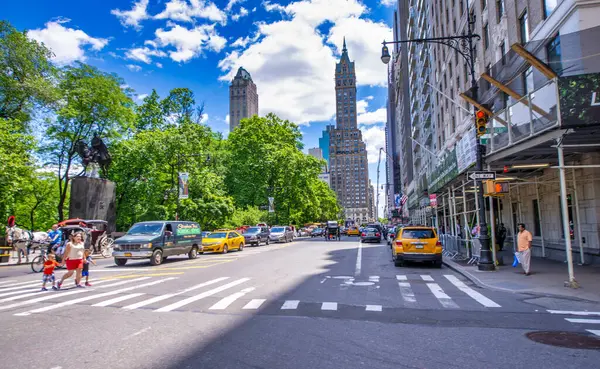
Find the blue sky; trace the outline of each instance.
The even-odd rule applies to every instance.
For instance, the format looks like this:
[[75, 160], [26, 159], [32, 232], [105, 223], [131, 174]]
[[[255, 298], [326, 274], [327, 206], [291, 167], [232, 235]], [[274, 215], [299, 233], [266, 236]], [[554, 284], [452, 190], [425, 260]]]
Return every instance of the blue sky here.
[[[68, 0], [55, 1], [39, 0], [22, 0], [3, 3], [2, 17], [19, 29], [28, 30], [30, 37], [46, 43], [55, 53], [55, 63], [64, 64], [82, 61], [119, 75], [135, 90], [140, 100], [154, 88], [163, 97], [174, 87], [187, 87], [193, 90], [198, 102], [205, 101], [205, 123], [218, 132], [228, 133], [228, 84], [238, 67], [243, 65], [250, 73], [258, 87], [260, 114], [273, 113], [300, 124], [306, 149], [318, 146], [318, 139], [326, 124], [335, 124], [334, 67], [341, 51], [342, 39], [346, 37], [350, 58], [355, 61], [357, 70], [359, 123], [369, 151], [370, 177], [374, 185], [376, 181], [377, 151], [384, 143], [385, 100], [387, 95], [385, 85], [387, 76], [386, 67], [379, 59], [382, 39], [392, 40], [393, 0], [302, 0], [280, 1], [246, 0], [114, 0], [92, 1]], [[380, 183], [385, 183], [385, 170], [382, 162]]]

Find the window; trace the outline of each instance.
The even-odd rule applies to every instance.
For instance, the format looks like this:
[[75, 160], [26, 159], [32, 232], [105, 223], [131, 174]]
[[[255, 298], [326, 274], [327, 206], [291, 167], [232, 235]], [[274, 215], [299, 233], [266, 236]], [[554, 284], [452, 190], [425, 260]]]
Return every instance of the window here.
[[546, 19], [554, 10], [557, 6], [558, 0], [543, 0], [544, 6], [544, 19]]
[[546, 48], [548, 61], [548, 65], [558, 74], [562, 71], [561, 52], [560, 37], [561, 36], [557, 35], [547, 44]]
[[521, 43], [524, 44], [528, 42], [529, 40], [529, 34], [528, 17], [527, 10], [525, 10], [519, 19], [519, 26]]
[[504, 5], [504, 0], [496, 0], [496, 8], [497, 22], [499, 23], [501, 19], [504, 14], [505, 10]]
[[538, 200], [534, 198], [533, 203], [533, 215], [534, 219], [533, 220], [534, 232], [534, 236], [541, 236], [541, 222], [538, 205]]
[[484, 42], [485, 49], [487, 50], [489, 46], [489, 37], [490, 39], [489, 32], [489, 27], [487, 23], [486, 23], [483, 28]]

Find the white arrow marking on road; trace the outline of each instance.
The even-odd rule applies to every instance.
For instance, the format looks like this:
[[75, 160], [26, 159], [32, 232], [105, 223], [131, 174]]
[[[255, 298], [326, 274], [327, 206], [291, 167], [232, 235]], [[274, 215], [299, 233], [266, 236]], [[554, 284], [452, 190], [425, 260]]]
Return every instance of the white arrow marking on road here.
[[435, 280], [431, 277], [433, 276], [427, 275], [421, 275], [422, 280], [425, 281], [429, 281], [433, 282]]
[[460, 307], [455, 303], [453, 302], [451, 298], [447, 295], [437, 283], [427, 283], [427, 286], [435, 297], [436, 297], [443, 307], [448, 308], [453, 308], [457, 309]]
[[288, 300], [284, 302], [280, 309], [283, 310], [292, 310], [297, 309], [298, 306], [300, 301], [298, 300]]
[[600, 330], [591, 330], [587, 329], [589, 330], [585, 330], [597, 336], [600, 336]]
[[359, 276], [361, 274], [361, 270], [362, 266], [361, 267], [362, 261], [362, 243], [359, 242], [358, 245], [357, 256], [355, 272], [355, 276]]
[[179, 295], [204, 287], [223, 281], [228, 279], [230, 277], [220, 277], [191, 287], [175, 293], [162, 295], [157, 296], [137, 303], [122, 307], [122, 309], [131, 310], [136, 309], [140, 307], [146, 306], [156, 302], [162, 301], [173, 297]]
[[414, 294], [411, 288], [410, 283], [406, 282], [400, 282], [398, 283], [403, 300], [409, 305], [416, 305], [416, 299]]
[[380, 305], [366, 305], [366, 311], [370, 311], [381, 312], [382, 310], [382, 306]]
[[259, 308], [266, 300], [264, 299], [253, 299], [245, 305], [242, 309], [249, 310], [254, 310]]
[[552, 310], [548, 310], [546, 311], [552, 314], [570, 315], [589, 316], [600, 316], [600, 312], [596, 312], [578, 311], [572, 311]]
[[323, 302], [321, 308], [321, 310], [334, 311], [336, 311], [338, 306], [339, 305], [335, 302]]
[[237, 280], [216, 288], [188, 298], [172, 304], [166, 306], [159, 309], [155, 310], [155, 312], [168, 312], [178, 308], [182, 307], [191, 303], [205, 298], [233, 287], [240, 284], [244, 283], [250, 280], [250, 278], [243, 278], [238, 280]]
[[486, 307], [501, 307], [500, 305], [476, 291], [475, 291], [466, 285], [456, 277], [453, 275], [443, 275], [447, 279], [460, 290], [478, 302], [482, 305]]
[[145, 295], [145, 293], [132, 293], [134, 294], [130, 294], [122, 296], [121, 296], [111, 299], [92, 305], [92, 306], [99, 307], [105, 307], [113, 304], [119, 302], [134, 298], [140, 296]]
[[223, 310], [230, 306], [230, 305], [238, 299], [242, 297], [246, 294], [255, 290], [255, 287], [252, 287], [244, 289], [241, 291], [233, 294], [222, 299], [215, 304], [208, 309], [210, 310]]
[[159, 284], [170, 280], [177, 279], [177, 277], [171, 277], [135, 286], [120, 289], [104, 293], [97, 294], [59, 303], [41, 308], [32, 310], [27, 312], [16, 314], [14, 315], [23, 316], [38, 313], [44, 312], [62, 307], [76, 304], [82, 302], [103, 297], [110, 296], [140, 288]]
[[600, 324], [600, 319], [584, 319], [570, 318], [566, 318], [564, 319], [572, 323], [577, 323], [596, 324]]

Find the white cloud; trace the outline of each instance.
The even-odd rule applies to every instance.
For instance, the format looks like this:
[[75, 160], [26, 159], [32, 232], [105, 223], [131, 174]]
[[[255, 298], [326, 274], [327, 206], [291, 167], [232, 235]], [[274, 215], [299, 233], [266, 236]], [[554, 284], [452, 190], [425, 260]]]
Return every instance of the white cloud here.
[[127, 59], [139, 61], [149, 64], [152, 62], [151, 56], [164, 57], [168, 54], [160, 50], [155, 49], [151, 49], [147, 47], [137, 47], [139, 48], [134, 48], [127, 51], [125, 55]]
[[149, 0], [141, 0], [136, 3], [134, 1], [132, 9], [127, 11], [123, 11], [119, 9], [115, 9], [111, 10], [111, 14], [115, 15], [119, 20], [121, 24], [125, 27], [129, 27], [130, 26], [138, 30], [142, 28], [139, 22], [151, 18], [147, 12], [147, 8]]
[[109, 43], [109, 39], [91, 37], [82, 30], [64, 27], [62, 24], [68, 23], [71, 20], [65, 19], [51, 21], [45, 24], [45, 28], [32, 30], [27, 33], [30, 38], [43, 43], [54, 52], [54, 61], [59, 64], [68, 64], [77, 61], [85, 61], [87, 57], [85, 55], [87, 46], [93, 50], [98, 51], [102, 49]]
[[125, 66], [129, 69], [129, 70], [134, 72], [138, 72], [142, 70], [142, 67], [137, 65], [129, 64]]
[[240, 37], [234, 41], [231, 45], [231, 47], [238, 47], [245, 48], [248, 44], [256, 42], [260, 37], [260, 33], [258, 32], [252, 37], [248, 36], [244, 37]]
[[374, 96], [368, 96], [364, 99], [367, 100], [369, 101], [374, 99]]
[[233, 21], [237, 21], [241, 18], [247, 16], [249, 13], [247, 9], [243, 7], [241, 7], [238, 14], [235, 14], [231, 17]]
[[173, 25], [172, 29], [166, 30], [160, 28], [156, 30], [157, 41], [162, 47], [169, 46], [175, 47], [176, 51], [169, 52], [170, 58], [177, 62], [185, 62], [201, 54], [203, 49], [208, 49], [218, 52], [222, 50], [226, 43], [226, 39], [218, 34], [215, 30], [214, 25], [201, 25], [194, 28], [190, 29], [177, 25]]
[[142, 101], [149, 95], [147, 94], [140, 94], [136, 96], [136, 99], [141, 102]]
[[388, 7], [395, 6], [393, 5], [397, 4], [397, 0], [381, 0], [381, 4]]
[[230, 116], [228, 113], [225, 118], [225, 121], [228, 126], [230, 123]]
[[368, 162], [371, 163], [378, 163], [379, 148], [385, 148], [385, 130], [383, 126], [374, 126], [372, 127], [364, 127], [361, 129], [364, 142], [365, 142], [367, 150]]
[[157, 61], [156, 66], [159, 68], [163, 68], [163, 64], [158, 62]]
[[[360, 111], [357, 120], [359, 124], [367, 125], [379, 123], [385, 123], [387, 120], [387, 112], [386, 108], [380, 108], [375, 111], [368, 112], [364, 111], [361, 115]], [[357, 113], [359, 109], [358, 102], [357, 105]], [[363, 101], [365, 100], [360, 100]]]
[[368, 105], [368, 101], [366, 99], [364, 100], [358, 100], [356, 105], [357, 113], [358, 115], [363, 114], [367, 112]]
[[[343, 35], [341, 31], [348, 30], [346, 37], [350, 59], [355, 59], [359, 86], [364, 85], [387, 86], [387, 73], [385, 65], [379, 60], [380, 48], [380, 40], [391, 37], [391, 29], [384, 24], [359, 18], [369, 12], [360, 0], [301, 0], [293, 2], [286, 6], [264, 2], [263, 6], [268, 11], [278, 11], [285, 14], [284, 19], [267, 23], [257, 23], [259, 39], [255, 43], [248, 42], [246, 37], [236, 40], [232, 46], [245, 48], [231, 51], [219, 62], [219, 66], [225, 74], [220, 77], [221, 81], [230, 81], [241, 66], [249, 71], [258, 88], [261, 115], [272, 112], [297, 123], [303, 124], [313, 121], [329, 121], [335, 114], [335, 96], [333, 79], [335, 66], [341, 52]], [[318, 27], [325, 23], [331, 23], [330, 34], [323, 35]]]
[[247, 0], [229, 0], [228, 3], [225, 8], [225, 11], [229, 11], [232, 10], [233, 6], [237, 4], [241, 4], [245, 2]]
[[226, 14], [222, 11], [213, 3], [209, 1], [199, 0], [189, 0], [189, 2], [185, 0], [171, 0], [166, 5], [165, 9], [160, 13], [155, 16], [155, 19], [168, 19], [176, 21], [189, 22], [193, 22], [195, 18], [201, 18], [225, 24], [227, 18]]
[[205, 123], [207, 122], [209, 117], [207, 113], [203, 113], [205, 114], [202, 114], [200, 121], [200, 123]]

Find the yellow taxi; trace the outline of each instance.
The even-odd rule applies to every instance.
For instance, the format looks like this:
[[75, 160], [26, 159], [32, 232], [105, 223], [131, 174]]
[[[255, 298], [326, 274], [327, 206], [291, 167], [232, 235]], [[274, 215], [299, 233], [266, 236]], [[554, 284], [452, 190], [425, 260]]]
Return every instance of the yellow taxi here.
[[207, 252], [219, 252], [224, 254], [232, 250], [243, 251], [244, 245], [244, 237], [236, 231], [230, 230], [219, 230], [209, 234], [206, 238], [203, 238], [202, 243], [202, 253]]
[[348, 236], [360, 236], [360, 232], [358, 227], [355, 227], [353, 226], [348, 228], [347, 233]]
[[400, 267], [407, 261], [432, 262], [436, 267], [441, 268], [442, 264], [442, 245], [438, 238], [435, 228], [420, 226], [407, 226], [399, 229], [392, 245], [392, 256], [395, 266]]

